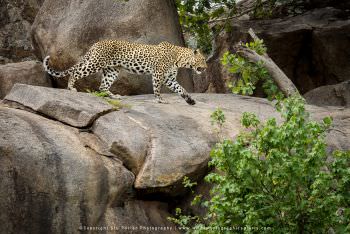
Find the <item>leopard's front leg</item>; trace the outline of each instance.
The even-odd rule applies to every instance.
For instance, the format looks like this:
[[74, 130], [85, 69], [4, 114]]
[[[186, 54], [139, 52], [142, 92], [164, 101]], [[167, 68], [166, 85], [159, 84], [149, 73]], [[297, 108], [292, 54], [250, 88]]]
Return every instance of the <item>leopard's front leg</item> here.
[[190, 105], [194, 105], [196, 104], [195, 100], [191, 98], [191, 97], [183, 87], [176, 81], [177, 71], [175, 69], [171, 71], [167, 74], [164, 84], [165, 83], [168, 88], [172, 91], [179, 94], [182, 98], [184, 98], [186, 102]]

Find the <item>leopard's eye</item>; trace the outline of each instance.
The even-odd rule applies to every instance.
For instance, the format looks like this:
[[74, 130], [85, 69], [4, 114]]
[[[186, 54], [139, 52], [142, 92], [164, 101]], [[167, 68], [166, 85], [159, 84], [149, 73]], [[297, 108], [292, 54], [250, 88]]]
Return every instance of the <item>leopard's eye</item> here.
[[202, 72], [206, 69], [202, 67], [197, 67], [196, 71], [197, 70], [198, 72]]

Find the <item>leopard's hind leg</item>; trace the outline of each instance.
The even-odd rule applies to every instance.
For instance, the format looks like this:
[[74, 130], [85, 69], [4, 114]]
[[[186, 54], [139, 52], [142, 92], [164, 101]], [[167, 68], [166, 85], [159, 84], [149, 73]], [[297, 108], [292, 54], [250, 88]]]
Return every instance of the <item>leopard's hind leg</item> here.
[[93, 74], [101, 70], [101, 67], [95, 64], [86, 62], [86, 60], [75, 65], [72, 70], [72, 73], [68, 81], [68, 89], [72, 90], [77, 91], [74, 87], [75, 82], [80, 79], [86, 77], [91, 74]]
[[118, 77], [120, 70], [119, 68], [115, 67], [108, 67], [103, 69], [103, 77], [101, 81], [101, 86], [100, 84], [99, 90], [105, 92], [112, 98], [120, 98], [120, 95], [114, 94], [110, 91], [110, 89], [112, 85], [119, 77]]

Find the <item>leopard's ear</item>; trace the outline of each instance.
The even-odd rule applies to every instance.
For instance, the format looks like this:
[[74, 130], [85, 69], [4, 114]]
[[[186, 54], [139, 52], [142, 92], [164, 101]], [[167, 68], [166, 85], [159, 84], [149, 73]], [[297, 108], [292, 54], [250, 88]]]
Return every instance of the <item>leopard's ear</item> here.
[[195, 55], [199, 53], [199, 49], [195, 49], [194, 52]]

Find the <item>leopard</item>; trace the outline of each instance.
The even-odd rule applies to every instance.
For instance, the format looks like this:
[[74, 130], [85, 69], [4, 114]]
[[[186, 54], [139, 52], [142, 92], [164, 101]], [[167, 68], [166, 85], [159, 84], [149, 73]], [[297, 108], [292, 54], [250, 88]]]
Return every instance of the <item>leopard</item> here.
[[207, 67], [205, 56], [201, 53], [199, 49], [193, 49], [172, 44], [166, 41], [156, 44], [147, 44], [118, 40], [103, 40], [93, 44], [84, 56], [80, 58], [76, 64], [66, 70], [60, 71], [55, 70], [49, 65], [50, 61], [50, 56], [46, 56], [43, 61], [43, 65], [46, 72], [53, 77], [61, 78], [69, 75], [68, 86], [69, 90], [78, 91], [74, 86], [77, 80], [81, 79], [95, 73], [102, 71], [102, 78], [99, 90], [106, 93], [111, 98], [116, 98], [120, 99], [121, 95], [113, 94], [110, 90], [112, 84], [118, 80], [121, 69], [131, 74], [148, 75], [152, 76], [153, 91], [156, 103], [169, 103], [161, 97], [161, 89], [163, 84], [173, 92], [178, 94], [190, 105], [196, 105], [195, 101], [190, 95], [178, 82], [176, 78], [179, 68], [185, 68], [194, 70], [197, 74], [201, 74]]

